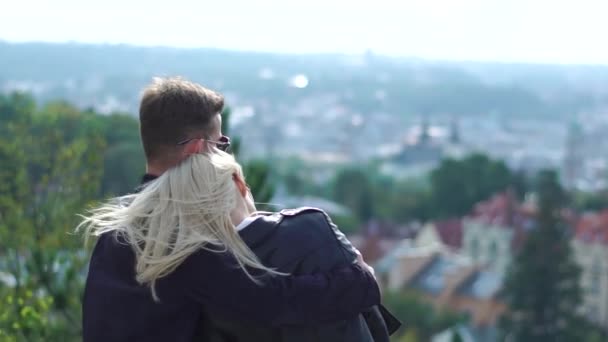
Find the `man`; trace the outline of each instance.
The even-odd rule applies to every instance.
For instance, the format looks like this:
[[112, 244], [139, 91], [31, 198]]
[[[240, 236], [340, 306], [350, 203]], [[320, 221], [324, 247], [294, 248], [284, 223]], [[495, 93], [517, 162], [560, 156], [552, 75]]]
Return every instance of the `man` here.
[[[310, 275], [267, 277], [262, 287], [250, 280], [242, 270], [234, 267], [234, 260], [230, 255], [202, 250], [189, 258], [169, 275], [159, 280], [159, 287], [163, 288], [163, 301], [159, 303], [153, 300], [149, 287], [139, 284], [135, 278], [135, 257], [132, 248], [109, 234], [102, 234], [98, 240], [91, 258], [83, 302], [83, 336], [85, 342], [104, 341], [192, 341], [204, 335], [205, 327], [200, 325], [203, 313], [274, 326], [322, 324], [354, 316], [363, 310], [379, 303], [380, 297], [378, 286], [363, 261], [338, 269]], [[147, 173], [143, 179], [144, 183], [157, 177], [192, 154], [208, 152], [213, 146], [222, 149], [228, 146], [229, 140], [221, 134], [221, 111], [223, 107], [222, 96], [199, 85], [180, 79], [155, 79], [144, 92], [140, 106], [140, 131], [147, 162]], [[197, 295], [186, 301], [178, 289], [198, 287]]]

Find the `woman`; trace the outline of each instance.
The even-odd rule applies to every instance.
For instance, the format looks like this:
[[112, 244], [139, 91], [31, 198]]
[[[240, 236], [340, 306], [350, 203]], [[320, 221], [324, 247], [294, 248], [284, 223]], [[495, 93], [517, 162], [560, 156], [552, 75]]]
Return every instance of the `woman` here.
[[[151, 296], [159, 306], [172, 308], [164, 316], [184, 315], [184, 307], [198, 301], [202, 308], [199, 315], [189, 315], [187, 319], [197, 318], [199, 329], [188, 336], [209, 339], [220, 339], [225, 332], [211, 320], [221, 318], [225, 321], [264, 326], [298, 323], [288, 310], [281, 311], [281, 320], [270, 321], [264, 318], [264, 303], [273, 301], [272, 293], [264, 291], [266, 284], [284, 281], [280, 289], [289, 288], [287, 272], [264, 265], [241, 238], [239, 230], [258, 221], [254, 204], [245, 184], [241, 168], [231, 155], [218, 151], [207, 154], [195, 154], [146, 185], [138, 193], [121, 197], [95, 210], [80, 224], [87, 236], [112, 236], [116, 243], [123, 246], [123, 251], [119, 252], [114, 248], [98, 261], [91, 261], [91, 270], [106, 258], [112, 258], [116, 253], [132, 252], [134, 256], [134, 282], [148, 286]], [[244, 288], [228, 282], [221, 284], [232, 297], [224, 296], [220, 299], [200, 291], [199, 285], [220, 281], [214, 277], [199, 279], [197, 270], [215, 267], [214, 259], [228, 255], [234, 260], [236, 267], [253, 282], [265, 286]], [[343, 304], [359, 311], [374, 304], [372, 296], [362, 296], [360, 291], [343, 287], [338, 293], [344, 297]], [[132, 330], [133, 323], [129, 316], [107, 322], [108, 329], [126, 330], [131, 335], [143, 336], [147, 333]], [[288, 296], [299, 303], [295, 307], [314, 305], [315, 300], [326, 301], [326, 294], [318, 290], [311, 299], [301, 298], [300, 294], [308, 296], [313, 292], [301, 291]], [[257, 310], [241, 315], [231, 313], [243, 307], [239, 300], [256, 296]], [[98, 270], [98, 273], [112, 272], [121, 268], [129, 269], [131, 265], [115, 262]], [[96, 327], [90, 335], [102, 334], [98, 320], [84, 316], [85, 336], [88, 324]], [[323, 320], [307, 316], [302, 324], [321, 324]], [[110, 248], [111, 242], [103, 241], [96, 249]], [[133, 287], [129, 291], [113, 292], [113, 294], [128, 297]], [[112, 313], [118, 317], [121, 313], [120, 306], [116, 306]], [[139, 311], [157, 310], [157, 306], [148, 306]], [[85, 294], [85, 302], [95, 296]], [[175, 286], [182, 286], [181, 291], [175, 291]], [[123, 288], [123, 282], [113, 287]], [[105, 336], [104, 340], [112, 340], [112, 336]], [[164, 330], [153, 337], [162, 340], [159, 336]]]

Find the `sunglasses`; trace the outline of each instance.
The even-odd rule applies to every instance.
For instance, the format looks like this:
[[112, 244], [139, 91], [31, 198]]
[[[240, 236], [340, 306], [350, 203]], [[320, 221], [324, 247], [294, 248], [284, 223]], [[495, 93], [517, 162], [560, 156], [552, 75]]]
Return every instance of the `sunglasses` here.
[[184, 145], [194, 140], [203, 140], [210, 143], [214, 143], [216, 148], [226, 153], [231, 145], [231, 141], [229, 137], [227, 136], [221, 136], [218, 141], [210, 140], [203, 138], [192, 138], [186, 139], [177, 143], [177, 145]]

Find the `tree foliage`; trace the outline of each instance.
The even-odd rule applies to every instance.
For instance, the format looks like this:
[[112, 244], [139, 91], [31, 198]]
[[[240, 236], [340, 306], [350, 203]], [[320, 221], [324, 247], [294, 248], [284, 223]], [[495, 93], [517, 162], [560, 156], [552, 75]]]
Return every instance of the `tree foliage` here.
[[31, 98], [19, 93], [0, 97], [0, 164], [0, 261], [5, 282], [0, 284], [0, 335], [5, 339], [18, 341], [27, 340], [64, 341], [76, 340], [80, 333], [80, 302], [86, 258], [80, 238], [70, 235], [78, 220], [76, 213], [81, 212], [84, 205], [98, 196], [103, 167], [102, 151], [105, 147], [103, 136], [95, 127], [87, 124], [90, 113], [84, 113], [64, 103], [56, 103], [37, 109]]
[[338, 172], [333, 182], [334, 200], [347, 206], [360, 220], [364, 222], [372, 218], [374, 214], [373, 195], [371, 182], [368, 176], [363, 170], [354, 168], [342, 170]]
[[[271, 178], [272, 172], [270, 165], [265, 160], [253, 160], [245, 163], [241, 163], [246, 179], [248, 185], [256, 202], [256, 207], [261, 210], [266, 210], [270, 207], [268, 205], [273, 197], [275, 190], [274, 182]], [[230, 129], [230, 121], [231, 111], [229, 107], [226, 107], [222, 114], [222, 131], [224, 135], [229, 135]], [[231, 151], [237, 158], [240, 151], [241, 141], [240, 137], [231, 137]]]
[[504, 162], [479, 154], [473, 154], [461, 160], [449, 159], [444, 160], [426, 177], [411, 179], [396, 179], [383, 175], [378, 168], [378, 162], [373, 161], [368, 165], [350, 165], [337, 170], [333, 179], [323, 184], [316, 184], [312, 181], [309, 170], [301, 162], [288, 161], [297, 167], [285, 168], [281, 176], [289, 191], [297, 195], [310, 195], [325, 196], [350, 208], [358, 221], [364, 222], [372, 218], [389, 221], [404, 222], [415, 220], [421, 221], [466, 215], [471, 211], [474, 204], [487, 199], [497, 192], [512, 189], [522, 198], [528, 190], [528, 178], [526, 174], [510, 170]]
[[[0, 341], [80, 341], [81, 321], [81, 300], [86, 270], [87, 253], [83, 248], [82, 239], [71, 233], [79, 220], [78, 214], [92, 201], [108, 196], [123, 194], [133, 190], [144, 170], [145, 160], [140, 143], [137, 119], [124, 114], [100, 115], [90, 110], [82, 111], [65, 102], [53, 102], [39, 108], [30, 96], [18, 93], [6, 96], [0, 95], [0, 208]], [[251, 161], [243, 167], [258, 202], [269, 202], [274, 190], [270, 177], [270, 167], [262, 161]], [[238, 153], [239, 138], [232, 142]]]
[[438, 168], [432, 171], [430, 180], [431, 184], [431, 204], [435, 212], [435, 216], [441, 217], [460, 216], [469, 212], [474, 204], [489, 197], [497, 192], [505, 190], [513, 184], [514, 176], [507, 166], [501, 161], [494, 161], [484, 155], [474, 154], [462, 160], [445, 159]]
[[403, 291], [395, 292], [391, 291], [383, 294], [383, 302], [400, 321], [403, 322], [405, 330], [397, 332], [395, 338], [399, 341], [403, 340], [412, 341], [429, 341], [431, 336], [455, 325], [466, 321], [466, 317], [460, 314], [452, 312], [446, 309], [439, 310], [435, 309], [432, 305], [424, 301], [417, 293], [409, 291]]
[[562, 217], [561, 210], [565, 204], [565, 194], [558, 182], [556, 173], [549, 171], [544, 171], [538, 174], [537, 189], [539, 208], [536, 226], [530, 231], [526, 242], [510, 268], [504, 287], [504, 297], [510, 309], [500, 322], [504, 335], [513, 341], [584, 341], [583, 320], [579, 315], [577, 309], [581, 301], [581, 289], [579, 283], [580, 269], [573, 260], [570, 244], [570, 234]]
[[98, 126], [108, 146], [103, 153], [104, 160], [103, 171], [103, 177], [100, 192], [105, 197], [116, 195], [121, 195], [131, 191], [139, 182], [141, 177], [145, 171], [145, 159], [139, 135], [139, 125], [136, 119], [132, 116], [125, 114], [116, 113], [109, 115], [94, 115], [93, 118], [94, 125]]

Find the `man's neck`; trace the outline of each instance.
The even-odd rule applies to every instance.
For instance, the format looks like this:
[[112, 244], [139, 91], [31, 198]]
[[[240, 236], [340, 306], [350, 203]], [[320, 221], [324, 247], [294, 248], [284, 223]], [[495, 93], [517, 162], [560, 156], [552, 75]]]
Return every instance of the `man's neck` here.
[[166, 170], [166, 168], [160, 168], [160, 167], [148, 164], [146, 166], [146, 174], [155, 176], [157, 177], [163, 174]]

